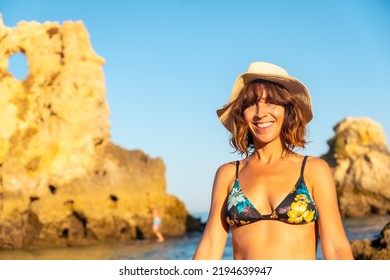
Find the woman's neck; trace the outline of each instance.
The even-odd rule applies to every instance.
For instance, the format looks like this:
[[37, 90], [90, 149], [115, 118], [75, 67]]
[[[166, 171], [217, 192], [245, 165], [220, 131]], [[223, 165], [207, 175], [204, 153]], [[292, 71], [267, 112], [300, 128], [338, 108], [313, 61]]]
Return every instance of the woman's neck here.
[[264, 145], [260, 146], [256, 148], [256, 145], [254, 151], [252, 155], [254, 160], [258, 160], [261, 162], [265, 165], [267, 165], [287, 156], [289, 153], [284, 150], [282, 145], [281, 142], [271, 142]]

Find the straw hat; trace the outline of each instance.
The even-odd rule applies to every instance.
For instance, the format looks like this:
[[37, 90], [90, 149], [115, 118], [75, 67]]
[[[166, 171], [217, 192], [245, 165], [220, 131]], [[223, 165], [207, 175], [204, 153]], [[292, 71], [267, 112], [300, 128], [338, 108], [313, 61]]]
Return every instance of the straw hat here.
[[297, 100], [298, 108], [301, 112], [305, 123], [307, 123], [313, 118], [311, 103], [310, 93], [304, 84], [298, 80], [288, 75], [287, 71], [276, 65], [265, 62], [255, 62], [251, 63], [247, 71], [239, 76], [238, 77], [235, 82], [228, 103], [221, 108], [217, 110], [217, 115], [224, 126], [231, 132], [231, 124], [230, 113], [231, 105], [236, 99], [245, 85], [257, 79], [261, 79], [277, 83], [285, 87], [289, 93], [295, 96]]

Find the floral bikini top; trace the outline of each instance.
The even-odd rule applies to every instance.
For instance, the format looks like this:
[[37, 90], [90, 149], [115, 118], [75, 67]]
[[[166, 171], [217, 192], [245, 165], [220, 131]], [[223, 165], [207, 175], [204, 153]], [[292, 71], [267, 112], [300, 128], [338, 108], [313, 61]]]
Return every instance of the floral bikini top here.
[[293, 189], [287, 195], [284, 199], [275, 209], [271, 214], [263, 215], [255, 208], [245, 195], [240, 187], [238, 177], [239, 161], [236, 161], [236, 178], [232, 189], [229, 194], [226, 206], [226, 221], [231, 227], [236, 226], [241, 226], [262, 220], [276, 220], [292, 224], [305, 224], [317, 220], [318, 216], [318, 210], [305, 184], [303, 173], [307, 158], [307, 156], [305, 156], [302, 164], [300, 176]]

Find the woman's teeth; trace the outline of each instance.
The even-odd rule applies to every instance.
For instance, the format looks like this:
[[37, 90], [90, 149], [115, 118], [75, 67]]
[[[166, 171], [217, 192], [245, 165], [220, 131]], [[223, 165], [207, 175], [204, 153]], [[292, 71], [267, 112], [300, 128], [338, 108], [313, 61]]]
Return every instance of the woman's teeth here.
[[266, 128], [272, 125], [274, 123], [272, 122], [267, 122], [263, 123], [257, 123], [256, 126], [260, 128]]

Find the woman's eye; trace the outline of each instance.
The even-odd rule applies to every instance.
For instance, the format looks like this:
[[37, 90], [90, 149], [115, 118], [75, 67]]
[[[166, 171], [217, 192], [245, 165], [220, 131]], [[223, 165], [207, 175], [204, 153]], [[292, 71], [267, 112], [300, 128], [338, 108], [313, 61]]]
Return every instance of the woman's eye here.
[[277, 103], [275, 101], [271, 100], [267, 100], [265, 103], [269, 105], [277, 105]]
[[252, 107], [256, 104], [255, 102], [252, 102], [248, 103], [245, 105], [244, 106], [245, 109]]
[[244, 111], [249, 110], [254, 110], [256, 103], [250, 103], [245, 106], [243, 108]]

